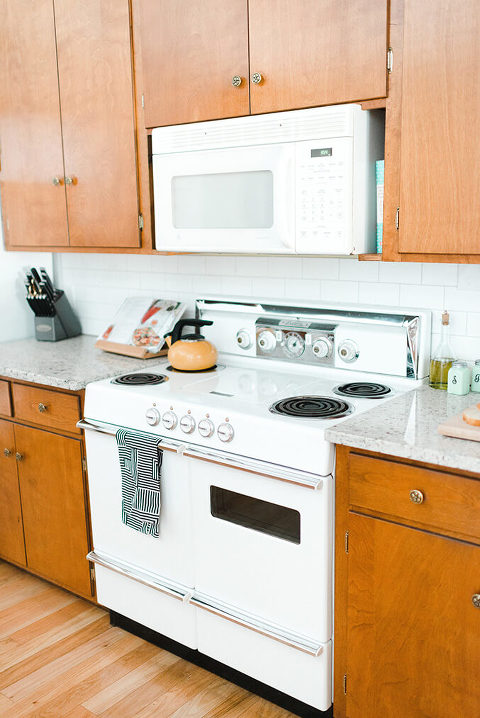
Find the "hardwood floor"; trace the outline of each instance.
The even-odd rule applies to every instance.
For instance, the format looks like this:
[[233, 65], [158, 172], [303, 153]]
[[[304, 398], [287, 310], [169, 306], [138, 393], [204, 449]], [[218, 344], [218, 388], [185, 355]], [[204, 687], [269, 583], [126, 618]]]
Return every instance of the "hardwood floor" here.
[[190, 663], [116, 627], [110, 627], [108, 614], [104, 610], [12, 566], [0, 561], [0, 717], [8, 718], [149, 718], [289, 718], [292, 714]]

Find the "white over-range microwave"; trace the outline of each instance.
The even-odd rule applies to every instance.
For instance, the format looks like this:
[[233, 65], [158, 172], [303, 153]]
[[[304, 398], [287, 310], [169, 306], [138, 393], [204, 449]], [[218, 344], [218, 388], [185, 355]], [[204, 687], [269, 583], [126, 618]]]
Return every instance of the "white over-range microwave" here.
[[155, 210], [155, 245], [157, 250], [206, 253], [265, 254], [347, 255], [374, 251], [376, 231], [375, 161], [384, 157], [384, 123], [381, 111], [363, 111], [357, 103], [159, 128], [152, 130], [153, 177]]

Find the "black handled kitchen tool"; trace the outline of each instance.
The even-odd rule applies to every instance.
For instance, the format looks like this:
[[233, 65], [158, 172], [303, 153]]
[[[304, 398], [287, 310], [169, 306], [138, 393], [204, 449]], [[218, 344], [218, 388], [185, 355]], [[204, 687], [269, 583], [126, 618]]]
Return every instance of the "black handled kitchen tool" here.
[[[193, 319], [180, 319], [175, 325], [172, 334], [171, 344], [173, 345], [176, 341], [182, 339], [182, 333], [183, 329], [187, 326], [196, 327], [197, 330], [204, 326], [208, 326], [213, 325], [213, 321], [209, 320]], [[197, 339], [199, 338], [203, 338], [199, 331], [196, 331], [193, 336]], [[190, 336], [183, 338], [191, 338]], [[171, 333], [169, 331], [168, 335]]]
[[26, 300], [35, 315], [35, 334], [38, 341], [55, 341], [79, 335], [81, 331], [81, 326], [79, 321], [72, 309], [64, 292], [55, 288], [45, 268], [41, 268], [39, 273], [35, 268], [31, 268], [26, 274], [25, 286], [26, 290]]

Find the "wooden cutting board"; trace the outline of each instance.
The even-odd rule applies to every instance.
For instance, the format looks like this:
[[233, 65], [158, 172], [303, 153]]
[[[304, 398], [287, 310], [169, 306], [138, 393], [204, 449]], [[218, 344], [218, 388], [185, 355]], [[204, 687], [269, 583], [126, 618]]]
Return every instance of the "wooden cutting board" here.
[[446, 436], [477, 441], [480, 441], [480, 426], [473, 426], [466, 423], [463, 419], [462, 414], [460, 414], [450, 418], [438, 426], [438, 432]]

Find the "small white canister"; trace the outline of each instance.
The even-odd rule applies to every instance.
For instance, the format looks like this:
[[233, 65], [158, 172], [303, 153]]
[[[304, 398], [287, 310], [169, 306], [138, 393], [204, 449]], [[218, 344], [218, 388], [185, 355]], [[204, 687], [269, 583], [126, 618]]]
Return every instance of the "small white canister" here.
[[472, 373], [471, 390], [474, 392], [480, 392], [480, 359], [475, 361]]
[[448, 381], [447, 392], [458, 395], [464, 395], [468, 394], [470, 390], [471, 372], [467, 362], [463, 361], [455, 361], [449, 370], [448, 375]]

